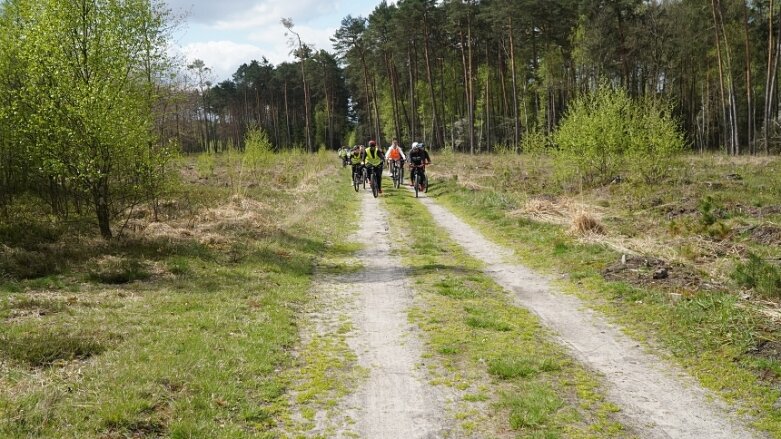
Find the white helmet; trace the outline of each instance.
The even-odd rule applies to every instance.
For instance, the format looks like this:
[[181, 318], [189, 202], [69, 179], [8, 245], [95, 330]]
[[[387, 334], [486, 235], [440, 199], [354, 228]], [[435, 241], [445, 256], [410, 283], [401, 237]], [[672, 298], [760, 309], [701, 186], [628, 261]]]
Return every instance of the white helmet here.
[[413, 142], [411, 146], [411, 149], [416, 149], [418, 146], [418, 142]]

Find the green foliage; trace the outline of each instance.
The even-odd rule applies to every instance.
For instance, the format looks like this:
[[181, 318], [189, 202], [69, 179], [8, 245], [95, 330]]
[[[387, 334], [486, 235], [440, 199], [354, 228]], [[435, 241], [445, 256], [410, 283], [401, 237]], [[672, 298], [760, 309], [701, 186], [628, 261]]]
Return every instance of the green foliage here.
[[712, 196], [708, 195], [699, 201], [698, 206], [698, 212], [700, 213], [699, 224], [694, 228], [696, 232], [706, 234], [711, 237], [719, 240], [724, 239], [732, 232], [731, 228], [721, 220], [727, 217], [726, 213], [721, 205], [715, 201]]
[[524, 153], [534, 156], [543, 155], [551, 152], [552, 148], [550, 137], [545, 134], [543, 130], [535, 129], [526, 133], [521, 140], [521, 148]]
[[153, 132], [153, 109], [156, 99], [155, 79], [167, 67], [166, 12], [149, 2], [125, 2], [117, 0], [102, 0], [86, 10], [75, 2], [16, 0], [0, 11], [0, 32], [4, 48], [0, 57], [0, 77], [13, 79], [0, 85], [0, 99], [9, 110], [0, 112], [0, 131], [10, 130], [8, 139], [17, 139], [11, 174], [18, 179], [19, 190], [27, 189], [49, 202], [56, 213], [66, 215], [70, 209], [82, 210], [85, 203], [91, 207], [104, 237], [112, 237], [110, 220], [129, 207], [157, 197], [164, 188], [168, 162], [171, 156], [168, 145], [158, 145]]
[[558, 148], [555, 154], [557, 174], [566, 181], [577, 182], [581, 181], [586, 184], [604, 184], [619, 176], [623, 170], [628, 170], [631, 177], [650, 182], [656, 181], [668, 175], [678, 154], [683, 150], [684, 144], [683, 138], [671, 116], [670, 108], [650, 99], [633, 100], [623, 89], [615, 89], [603, 84], [594, 92], [575, 100], [560, 127], [553, 135], [553, 139]]
[[22, 248], [11, 248], [0, 245], [0, 279], [4, 278], [17, 279], [31, 279], [58, 272], [59, 261], [53, 258], [49, 257], [43, 252], [31, 250], [26, 250]]
[[355, 129], [353, 129], [348, 132], [344, 140], [345, 144], [349, 147], [356, 145], [357, 139], [357, 134]]
[[244, 166], [251, 170], [254, 176], [257, 177], [258, 170], [270, 162], [273, 156], [273, 148], [268, 135], [262, 128], [252, 128], [245, 136], [245, 145], [243, 163]]
[[214, 175], [215, 165], [215, 159], [213, 154], [208, 152], [198, 154], [196, 161], [196, 170], [200, 178], [208, 178]]
[[754, 253], [749, 253], [748, 258], [745, 262], [738, 262], [734, 270], [731, 274], [731, 278], [737, 282], [741, 287], [752, 288], [762, 295], [769, 298], [777, 298], [781, 297], [781, 267], [769, 263]]
[[700, 214], [700, 220], [701, 224], [705, 226], [709, 226], [715, 224], [718, 218], [715, 213], [715, 207], [713, 198], [709, 195], [700, 200], [698, 206], [698, 210]]

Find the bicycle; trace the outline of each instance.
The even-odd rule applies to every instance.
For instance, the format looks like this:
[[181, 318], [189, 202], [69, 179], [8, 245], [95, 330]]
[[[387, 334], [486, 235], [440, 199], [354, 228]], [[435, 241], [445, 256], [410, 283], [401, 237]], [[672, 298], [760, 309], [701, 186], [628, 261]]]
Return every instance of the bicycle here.
[[391, 175], [393, 180], [394, 188], [399, 188], [403, 179], [404, 172], [404, 168], [401, 160], [391, 160]]
[[428, 182], [427, 177], [425, 173], [425, 169], [426, 165], [422, 164], [418, 165], [410, 164], [411, 172], [413, 176], [413, 185], [416, 199], [419, 196], [419, 192], [427, 192], [428, 188]]
[[353, 170], [353, 186], [355, 191], [358, 192], [360, 187], [361, 182], [363, 175], [362, 167], [358, 167], [356, 166]]
[[366, 171], [369, 176], [370, 185], [374, 198], [377, 198], [379, 194], [379, 184], [378, 180], [377, 173], [380, 172], [380, 168], [376, 166], [368, 165], [367, 163], [366, 167]]

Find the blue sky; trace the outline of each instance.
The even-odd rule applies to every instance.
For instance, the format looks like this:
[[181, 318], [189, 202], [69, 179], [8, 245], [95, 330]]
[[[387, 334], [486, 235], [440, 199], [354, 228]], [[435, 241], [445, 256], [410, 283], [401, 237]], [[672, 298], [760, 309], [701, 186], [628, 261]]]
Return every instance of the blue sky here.
[[279, 23], [282, 17], [291, 17], [295, 24], [295, 30], [301, 34], [303, 40], [320, 49], [332, 50], [330, 39], [346, 15], [367, 16], [381, 0], [216, 0], [165, 0], [175, 14], [186, 13], [185, 21], [174, 37], [175, 50], [189, 63], [196, 58], [202, 59], [211, 68], [216, 81], [229, 79], [241, 64], [264, 56], [274, 65], [292, 59], [284, 27]]

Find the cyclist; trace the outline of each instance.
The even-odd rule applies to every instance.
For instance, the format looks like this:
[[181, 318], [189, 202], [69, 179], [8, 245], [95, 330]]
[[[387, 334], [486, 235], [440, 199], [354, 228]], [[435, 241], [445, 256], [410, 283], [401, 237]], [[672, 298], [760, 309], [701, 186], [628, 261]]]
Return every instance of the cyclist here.
[[414, 181], [416, 170], [416, 166], [431, 164], [431, 160], [429, 155], [425, 148], [425, 144], [421, 142], [413, 142], [412, 147], [408, 155], [410, 163], [410, 177], [411, 181], [410, 186], [414, 185]]
[[394, 138], [390, 147], [387, 151], [385, 155], [387, 161], [390, 168], [392, 169], [392, 162], [398, 162], [402, 168], [406, 160], [406, 156], [399, 145], [398, 140]]
[[373, 167], [373, 171], [377, 177], [377, 181], [379, 193], [382, 193], [382, 175], [383, 165], [385, 158], [381, 150], [377, 146], [376, 141], [372, 140], [369, 142], [369, 146], [364, 153], [364, 165]]
[[348, 164], [350, 156], [350, 149], [346, 146], [342, 146], [338, 151], [338, 156], [342, 161], [344, 167]]
[[[353, 176], [357, 171], [361, 176], [363, 166], [364, 152], [362, 146], [356, 144], [349, 153], [350, 161], [352, 168]], [[352, 179], [351, 181], [351, 187], [352, 185]]]

